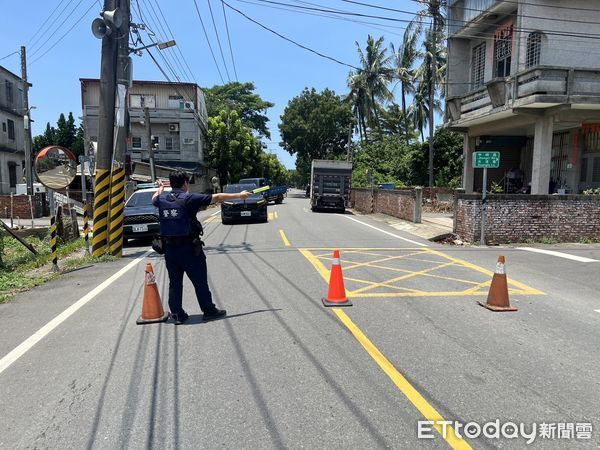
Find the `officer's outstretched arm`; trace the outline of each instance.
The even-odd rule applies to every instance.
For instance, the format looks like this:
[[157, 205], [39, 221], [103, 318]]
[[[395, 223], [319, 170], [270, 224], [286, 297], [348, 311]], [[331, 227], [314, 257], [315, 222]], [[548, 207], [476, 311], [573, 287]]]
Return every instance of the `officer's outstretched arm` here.
[[251, 193], [245, 190], [244, 191], [237, 193], [217, 193], [212, 195], [212, 203], [217, 203], [229, 200], [238, 199], [246, 199], [250, 194]]

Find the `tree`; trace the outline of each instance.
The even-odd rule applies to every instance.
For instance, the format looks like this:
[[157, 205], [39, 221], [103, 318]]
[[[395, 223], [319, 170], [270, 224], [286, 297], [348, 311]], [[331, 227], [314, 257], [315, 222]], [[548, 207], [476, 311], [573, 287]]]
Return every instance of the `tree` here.
[[252, 177], [260, 167], [260, 154], [262, 150], [259, 142], [252, 134], [251, 130], [243, 125], [236, 111], [223, 111], [217, 116], [208, 118], [208, 156], [210, 164], [216, 171], [220, 181], [221, 187], [231, 182], [235, 182], [241, 178]]
[[[404, 129], [408, 131], [410, 120], [407, 112], [406, 99], [406, 95], [415, 92], [414, 86], [415, 74], [413, 67], [420, 53], [417, 49], [417, 45], [418, 35], [413, 24], [409, 24], [404, 33], [402, 43], [397, 50], [392, 42], [391, 49], [393, 55], [394, 71], [394, 77], [399, 83], [401, 87], [401, 100], [404, 125]], [[409, 144], [409, 136], [407, 132], [406, 137], [406, 143]]]
[[221, 111], [236, 110], [243, 124], [253, 130], [260, 135], [270, 139], [270, 133], [267, 126], [269, 119], [265, 114], [268, 109], [274, 107], [273, 103], [264, 100], [258, 95], [252, 92], [256, 89], [253, 83], [249, 82], [244, 83], [234, 82], [223, 85], [217, 85], [210, 88], [204, 89], [209, 117], [214, 117], [219, 115]]
[[67, 119], [62, 112], [60, 115], [55, 129], [48, 122], [44, 133], [33, 138], [32, 147], [33, 153], [37, 153], [43, 148], [52, 145], [56, 145], [63, 146], [71, 150], [77, 156], [84, 154], [84, 132], [82, 126], [75, 127], [75, 120], [72, 112], [69, 112]]
[[261, 177], [267, 178], [271, 184], [276, 186], [289, 184], [289, 175], [287, 170], [279, 160], [275, 154], [265, 153], [264, 152], [259, 155], [260, 159], [260, 166], [258, 172], [255, 173]]
[[67, 120], [64, 115], [61, 113], [57, 122], [57, 125], [54, 144], [62, 146], [71, 149], [76, 138], [76, 134], [75, 121], [72, 113], [70, 112]]
[[281, 137], [281, 146], [292, 155], [296, 155], [296, 168], [303, 179], [309, 179], [311, 160], [316, 159], [338, 159], [347, 154], [348, 136], [349, 129], [353, 124], [353, 117], [351, 107], [332, 91], [327, 89], [319, 93], [314, 89], [305, 88], [300, 95], [289, 101], [280, 120], [279, 129]]
[[422, 32], [425, 18], [429, 21], [429, 28], [427, 29], [424, 41], [425, 49], [425, 56], [423, 60], [422, 72], [424, 75], [422, 80], [427, 83], [429, 123], [429, 186], [433, 186], [434, 175], [433, 171], [434, 157], [434, 100], [438, 85], [437, 80], [438, 72], [438, 50], [442, 46], [445, 39], [445, 18], [442, 12], [447, 6], [447, 0], [420, 0], [425, 4], [425, 8], [417, 13], [413, 22], [419, 35]]
[[352, 89], [365, 91], [360, 99], [363, 104], [361, 107], [367, 114], [367, 124], [381, 135], [379, 119], [379, 110], [384, 102], [393, 100], [393, 96], [388, 86], [393, 77], [393, 72], [390, 66], [391, 58], [386, 55], [386, 49], [383, 45], [384, 40], [383, 36], [376, 40], [370, 34], [367, 39], [367, 43], [364, 53], [358, 42], [355, 43], [359, 54], [360, 63], [362, 67], [355, 73], [351, 73], [348, 84]]
[[32, 147], [33, 154], [38, 152], [45, 147], [52, 145], [57, 145], [54, 144], [55, 140], [56, 131], [54, 127], [51, 127], [50, 123], [48, 122], [44, 133], [33, 138]]

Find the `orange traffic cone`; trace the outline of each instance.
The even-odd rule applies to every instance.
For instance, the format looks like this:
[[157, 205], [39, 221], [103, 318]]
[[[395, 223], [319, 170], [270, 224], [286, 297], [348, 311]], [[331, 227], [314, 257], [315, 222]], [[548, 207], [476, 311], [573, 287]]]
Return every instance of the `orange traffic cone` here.
[[518, 309], [510, 305], [509, 300], [507, 283], [507, 279], [505, 271], [505, 260], [504, 256], [499, 256], [494, 275], [490, 287], [486, 304], [483, 302], [477, 302], [482, 306], [493, 311], [499, 312], [506, 311], [517, 311]]
[[143, 307], [141, 316], [137, 319], [136, 323], [141, 324], [156, 323], [165, 321], [169, 318], [169, 313], [164, 311], [156, 283], [152, 265], [151, 263], [147, 263], [145, 274], [145, 283], [144, 290]]
[[330, 275], [329, 288], [327, 298], [322, 298], [323, 306], [352, 306], [352, 303], [347, 299], [344, 284], [341, 265], [340, 262], [340, 252], [336, 249], [333, 256], [334, 258]]

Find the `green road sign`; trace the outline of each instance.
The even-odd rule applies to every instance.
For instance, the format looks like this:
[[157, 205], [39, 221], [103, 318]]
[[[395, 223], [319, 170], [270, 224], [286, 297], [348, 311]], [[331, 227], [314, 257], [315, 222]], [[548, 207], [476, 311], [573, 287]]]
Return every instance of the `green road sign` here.
[[481, 151], [473, 152], [473, 168], [498, 168], [500, 161], [500, 152], [494, 151], [485, 152]]

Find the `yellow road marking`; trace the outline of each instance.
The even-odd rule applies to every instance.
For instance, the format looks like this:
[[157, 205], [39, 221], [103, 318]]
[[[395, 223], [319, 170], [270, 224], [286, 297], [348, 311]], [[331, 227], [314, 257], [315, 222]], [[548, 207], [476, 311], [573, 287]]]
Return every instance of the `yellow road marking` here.
[[274, 218], [277, 219], [278, 218], [278, 214], [277, 211], [274, 211], [273, 215], [274, 213]]
[[281, 228], [279, 231], [279, 232], [283, 241], [285, 246], [289, 246], [291, 245], [284, 232]]
[[[355, 298], [360, 297], [368, 298], [415, 297], [447, 297], [470, 296], [484, 296], [488, 294], [487, 288], [490, 284], [493, 272], [460, 259], [451, 257], [443, 253], [430, 249], [400, 248], [351, 248], [341, 249], [343, 253], [364, 254], [386, 258], [380, 260], [362, 263], [356, 263], [346, 260], [351, 266], [343, 267], [344, 271], [361, 267], [371, 267], [403, 273], [403, 275], [383, 282], [370, 282], [359, 278], [345, 277], [346, 280], [368, 285], [352, 291], [347, 289], [347, 296]], [[423, 253], [437, 256], [444, 259], [441, 261], [423, 260], [411, 257], [407, 258], [436, 265], [420, 271], [413, 271], [397, 268], [381, 266], [372, 263], [410, 256], [408, 255], [400, 255], [396, 258], [378, 253], [370, 253], [374, 251], [414, 251], [418, 250], [417, 254]], [[430, 292], [390, 285], [394, 283], [417, 276], [430, 277], [468, 284], [468, 289], [457, 291]], [[330, 272], [323, 262], [332, 260], [331, 255], [332, 249], [324, 249], [300, 248], [299, 250], [313, 266], [326, 282], [329, 282]], [[472, 270], [486, 275], [491, 278], [485, 282], [465, 280], [455, 277], [433, 274], [429, 272], [451, 266]], [[509, 294], [526, 295], [545, 295], [543, 292], [519, 282], [509, 279], [508, 284]], [[392, 289], [397, 292], [387, 292], [374, 293], [369, 291], [378, 288]], [[415, 252], [409, 255], [414, 256]]]
[[444, 420], [440, 413], [432, 406], [425, 399], [378, 349], [351, 320], [344, 311], [339, 308], [333, 308], [333, 310], [340, 320], [348, 329], [367, 352], [398, 388], [425, 418], [426, 420], [434, 422], [434, 427], [453, 449], [472, 449], [468, 442], [462, 439], [457, 436], [453, 427], [448, 425], [446, 429], [446, 436], [443, 436], [442, 425], [439, 423]]
[[268, 213], [268, 220], [271, 221], [273, 220], [273, 213]]
[[221, 218], [216, 215], [214, 215], [208, 218], [204, 221], [204, 224], [207, 224]]

